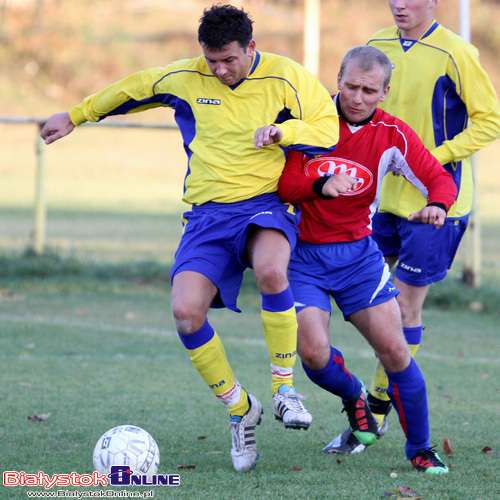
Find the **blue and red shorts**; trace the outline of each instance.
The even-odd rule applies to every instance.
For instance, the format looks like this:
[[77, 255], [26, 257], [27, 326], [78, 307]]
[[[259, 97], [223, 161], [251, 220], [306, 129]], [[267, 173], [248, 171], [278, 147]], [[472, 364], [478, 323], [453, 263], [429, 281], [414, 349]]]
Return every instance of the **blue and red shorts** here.
[[382, 254], [370, 236], [357, 241], [322, 244], [315, 244], [299, 242], [293, 252], [289, 268], [289, 279], [291, 284], [297, 312], [309, 306], [314, 306], [331, 313], [330, 297], [332, 297], [343, 314], [345, 319], [351, 314], [366, 308], [383, 303], [398, 295], [399, 291], [392, 283], [389, 269], [385, 262]]

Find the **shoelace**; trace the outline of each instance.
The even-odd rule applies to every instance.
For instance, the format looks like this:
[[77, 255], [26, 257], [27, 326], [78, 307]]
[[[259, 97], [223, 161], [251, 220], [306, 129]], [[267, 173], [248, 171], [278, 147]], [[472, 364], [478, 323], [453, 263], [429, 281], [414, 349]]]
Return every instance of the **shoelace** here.
[[436, 445], [426, 450], [423, 450], [423, 453], [420, 454], [420, 458], [423, 460], [427, 460], [433, 464], [433, 465], [444, 466], [443, 462], [439, 459], [435, 449]]
[[307, 400], [306, 396], [300, 395], [302, 394], [293, 393], [287, 392], [289, 393], [279, 393], [280, 396], [286, 397], [289, 401], [293, 411], [299, 411], [301, 412], [305, 410], [301, 402], [301, 400]]

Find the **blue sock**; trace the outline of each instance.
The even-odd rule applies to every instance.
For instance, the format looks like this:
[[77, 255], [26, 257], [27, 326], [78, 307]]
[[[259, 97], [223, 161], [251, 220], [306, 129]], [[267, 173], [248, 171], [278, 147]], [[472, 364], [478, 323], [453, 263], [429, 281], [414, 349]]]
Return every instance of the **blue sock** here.
[[341, 352], [332, 347], [330, 359], [326, 367], [321, 370], [316, 371], [311, 369], [302, 363], [305, 372], [311, 381], [322, 388], [335, 395], [341, 397], [344, 402], [350, 401], [358, 396], [362, 385], [360, 381], [344, 367], [344, 360]]
[[410, 345], [419, 345], [421, 342], [423, 329], [423, 325], [416, 327], [403, 327], [403, 331], [407, 342]]
[[405, 370], [395, 373], [386, 372], [388, 377], [389, 383], [387, 391], [393, 405], [399, 416], [400, 423], [407, 438], [406, 447], [406, 455], [407, 459], [413, 458], [419, 450], [430, 448], [429, 435], [430, 437], [429, 424], [428, 407], [425, 380], [417, 364], [412, 357], [410, 364]]
[[286, 289], [281, 292], [273, 294], [269, 294], [261, 293], [262, 301], [262, 309], [268, 311], [273, 312], [277, 312], [286, 311], [290, 309], [294, 306], [294, 301], [290, 285]]
[[178, 331], [179, 338], [180, 338], [186, 349], [191, 350], [195, 349], [209, 342], [213, 338], [215, 334], [214, 330], [207, 319], [200, 329], [190, 334], [183, 334]]

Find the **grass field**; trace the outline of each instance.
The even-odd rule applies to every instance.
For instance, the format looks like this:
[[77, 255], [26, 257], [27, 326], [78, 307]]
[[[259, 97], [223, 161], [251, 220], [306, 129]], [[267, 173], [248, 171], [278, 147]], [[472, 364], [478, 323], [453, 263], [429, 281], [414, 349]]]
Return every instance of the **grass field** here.
[[[265, 416], [256, 433], [261, 455], [256, 471], [246, 474], [233, 473], [230, 456], [230, 438], [226, 410], [218, 403], [193, 369], [177, 337], [169, 308], [169, 287], [164, 283], [142, 283], [120, 280], [73, 279], [55, 278], [0, 280], [0, 323], [2, 331], [0, 346], [3, 371], [0, 391], [1, 469], [37, 473], [92, 473], [92, 450], [101, 433], [116, 425], [130, 423], [144, 427], [157, 439], [161, 452], [160, 474], [180, 473], [182, 486], [176, 488], [156, 487], [156, 498], [205, 499], [249, 498], [378, 499], [402, 486], [427, 499], [489, 499], [498, 496], [500, 456], [482, 453], [485, 447], [500, 452], [500, 437], [495, 427], [500, 408], [498, 383], [500, 379], [498, 317], [461, 311], [428, 310], [425, 315], [426, 336], [418, 358], [428, 383], [432, 439], [445, 462], [453, 468], [447, 477], [429, 478], [413, 471], [403, 454], [404, 440], [395, 416], [391, 414], [389, 434], [362, 455], [335, 457], [320, 453], [321, 448], [347, 425], [340, 402], [310, 383], [298, 368], [295, 385], [308, 396], [307, 405], [315, 418], [309, 432], [286, 431], [273, 419], [269, 385], [269, 362], [260, 330], [259, 306], [250, 276], [240, 300], [243, 315], [215, 310], [211, 320], [225, 341], [227, 353], [242, 383], [264, 403]], [[349, 368], [366, 380], [371, 374], [375, 360], [363, 339], [336, 314], [331, 328], [336, 345], [344, 352]], [[27, 487], [3, 488], [1, 498], [26, 498]], [[453, 455], [443, 454], [443, 439], [450, 439]], [[34, 415], [49, 415], [47, 423], [28, 420]], [[395, 470], [397, 479], [388, 476]]]
[[[196, 373], [176, 335], [169, 302], [168, 270], [180, 233], [179, 216], [184, 208], [178, 201], [185, 165], [179, 138], [170, 139], [170, 132], [81, 131], [47, 149], [48, 256], [40, 259], [23, 255], [32, 226], [33, 158], [34, 128], [0, 127], [9, 148], [0, 150], [0, 355], [3, 367], [0, 389], [0, 469], [51, 474], [92, 472], [92, 450], [101, 433], [118, 424], [131, 423], [144, 427], [155, 437], [162, 452], [160, 474], [180, 473], [180, 488], [154, 487], [155, 498], [204, 499], [346, 499], [410, 498], [405, 487], [421, 499], [497, 499], [500, 489], [500, 435], [496, 427], [500, 408], [500, 343], [497, 306], [500, 295], [500, 219], [496, 210], [500, 181], [495, 172], [495, 149], [485, 150], [481, 173], [483, 228], [483, 286], [478, 290], [466, 290], [459, 280], [465, 254], [461, 251], [450, 277], [435, 288], [425, 312], [426, 332], [417, 358], [428, 383], [432, 441], [451, 470], [447, 477], [431, 478], [413, 471], [403, 454], [404, 438], [394, 414], [390, 416], [390, 433], [362, 455], [332, 457], [320, 453], [321, 448], [348, 423], [339, 402], [313, 385], [297, 366], [296, 383], [315, 419], [308, 432], [285, 431], [273, 418], [270, 394], [269, 361], [261, 332], [258, 295], [251, 274], [246, 279], [240, 301], [243, 315], [215, 310], [210, 319], [225, 342], [226, 350], [241, 383], [264, 403], [265, 416], [256, 433], [261, 457], [256, 470], [245, 475], [233, 472], [229, 451], [231, 444], [226, 410], [218, 403]], [[334, 345], [344, 352], [348, 368], [366, 381], [371, 377], [375, 359], [363, 339], [335, 313], [331, 330]], [[0, 499], [26, 499], [27, 487], [0, 488]], [[483, 302], [484, 312], [472, 312], [468, 306], [473, 301]], [[450, 439], [453, 454], [444, 455], [443, 440]], [[29, 420], [35, 415], [48, 415], [48, 421]], [[92, 488], [67, 488], [81, 493]], [[482, 452], [488, 446], [493, 453]]]

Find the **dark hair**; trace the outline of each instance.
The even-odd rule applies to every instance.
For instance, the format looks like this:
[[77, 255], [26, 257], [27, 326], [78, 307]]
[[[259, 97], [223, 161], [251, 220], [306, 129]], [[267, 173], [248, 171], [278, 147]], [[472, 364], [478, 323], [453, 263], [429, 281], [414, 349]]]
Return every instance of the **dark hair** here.
[[383, 81], [384, 90], [389, 85], [392, 72], [392, 65], [386, 54], [373, 46], [358, 46], [349, 50], [344, 57], [339, 71], [340, 77], [342, 77], [349, 62], [355, 59], [362, 71], [370, 71], [376, 63], [384, 70], [384, 83]]
[[251, 40], [253, 31], [252, 26], [253, 22], [247, 13], [231, 5], [227, 5], [217, 4], [205, 9], [203, 15], [200, 19], [200, 25], [198, 31], [198, 39], [201, 44], [212, 50], [220, 50], [236, 40], [242, 48], [246, 48]]

